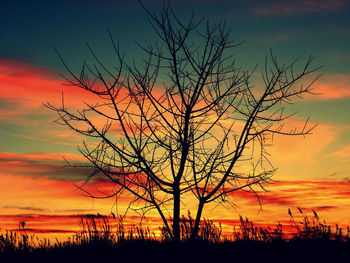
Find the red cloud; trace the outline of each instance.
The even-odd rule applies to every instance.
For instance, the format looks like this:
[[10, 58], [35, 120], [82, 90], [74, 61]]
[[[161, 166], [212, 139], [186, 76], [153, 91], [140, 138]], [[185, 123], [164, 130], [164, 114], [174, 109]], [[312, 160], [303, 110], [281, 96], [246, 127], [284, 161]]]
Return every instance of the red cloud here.
[[9, 60], [0, 60], [0, 76], [1, 90], [0, 99], [14, 99], [18, 105], [24, 105], [26, 109], [31, 108], [38, 108], [48, 101], [61, 103], [62, 92], [65, 94], [65, 100], [68, 105], [76, 104], [78, 98], [84, 98], [86, 102], [93, 102], [97, 99], [86, 91], [78, 88], [72, 88], [71, 86], [67, 86], [65, 80], [52, 70], [21, 62]]
[[[280, 181], [273, 184], [269, 187], [269, 192], [260, 191], [256, 192], [260, 199], [263, 209], [275, 209], [280, 206], [285, 208], [294, 207], [303, 207], [308, 210], [313, 210], [325, 211], [341, 209], [341, 202], [350, 201], [350, 182], [334, 181]], [[237, 191], [232, 194], [233, 198], [237, 198], [241, 201], [246, 201], [247, 205], [254, 206], [258, 205], [257, 197], [253, 192]], [[335, 202], [334, 200], [340, 201], [340, 203]]]
[[[0, 81], [1, 85], [0, 102], [0, 120], [4, 119], [9, 122], [20, 122], [21, 125], [28, 121], [18, 117], [21, 115], [25, 115], [41, 107], [43, 103], [50, 103], [60, 108], [62, 101], [62, 93], [64, 96], [64, 103], [66, 107], [80, 109], [87, 108], [86, 103], [90, 105], [95, 105], [102, 102], [102, 99], [90, 92], [72, 85], [67, 85], [67, 81], [53, 71], [48, 69], [25, 63], [9, 60], [0, 60]], [[101, 126], [105, 123], [105, 119], [91, 114], [90, 118], [97, 126]], [[47, 138], [38, 138], [33, 136], [15, 135], [11, 135], [28, 139], [49, 142]], [[98, 109], [107, 114], [113, 115], [113, 110], [108, 106]], [[121, 132], [120, 126], [114, 124], [111, 129], [112, 132]], [[48, 114], [53, 112], [47, 109], [46, 111], [40, 111], [40, 115]], [[159, 97], [158, 89], [154, 91], [154, 96]], [[127, 126], [127, 131], [131, 128]], [[61, 132], [58, 136], [62, 136]], [[98, 86], [97, 82], [95, 85]], [[68, 144], [67, 142], [62, 142]]]

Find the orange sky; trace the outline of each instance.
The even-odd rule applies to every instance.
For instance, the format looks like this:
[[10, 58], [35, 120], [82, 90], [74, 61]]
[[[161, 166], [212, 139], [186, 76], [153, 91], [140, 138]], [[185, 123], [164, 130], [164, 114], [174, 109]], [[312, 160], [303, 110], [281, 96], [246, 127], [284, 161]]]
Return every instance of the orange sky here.
[[[306, 118], [310, 116], [310, 125], [317, 124], [311, 135], [304, 137], [275, 137], [273, 146], [268, 149], [274, 166], [278, 169], [273, 178], [275, 182], [268, 187], [268, 192], [258, 192], [261, 199], [261, 207], [253, 194], [242, 191], [234, 192], [232, 199], [236, 207], [227, 207], [208, 205], [203, 216], [222, 223], [226, 233], [230, 233], [241, 215], [263, 225], [276, 225], [278, 221], [289, 225], [288, 209], [295, 211], [300, 208], [309, 213], [314, 210], [330, 224], [350, 225], [350, 113], [350, 76], [348, 68], [349, 63], [348, 42], [344, 38], [349, 28], [332, 24], [333, 20], [318, 32], [319, 21], [327, 21], [322, 17], [331, 17], [347, 6], [346, 1], [289, 1], [285, 6], [272, 4], [263, 6], [253, 2], [248, 18], [259, 21], [253, 23], [253, 40], [260, 45], [284, 44], [292, 47], [281, 48], [282, 58], [292, 52], [308, 50], [302, 41], [298, 47], [292, 40], [305, 40], [322, 60], [331, 65], [320, 70], [323, 75], [313, 86], [317, 96], [308, 96], [299, 100], [290, 108], [299, 112], [287, 124], [301, 128]], [[57, 116], [42, 104], [49, 102], [59, 106], [63, 93], [65, 105], [71, 108], [80, 108], [84, 102], [91, 103], [96, 102], [95, 97], [84, 91], [67, 85], [59, 73], [58, 66], [43, 66], [43, 62], [37, 63], [28, 59], [21, 53], [13, 55], [9, 49], [7, 55], [0, 54], [0, 230], [17, 229], [19, 220], [26, 220], [26, 227], [35, 232], [41, 232], [51, 237], [71, 235], [73, 231], [79, 230], [79, 215], [98, 213], [108, 215], [116, 212], [115, 200], [109, 199], [98, 200], [87, 197], [76, 186], [82, 186], [86, 177], [86, 170], [67, 167], [63, 158], [78, 163], [84, 161], [77, 151], [76, 146], [81, 144], [82, 138], [67, 128], [53, 123]], [[95, 193], [99, 191], [110, 192], [113, 186], [110, 182], [99, 180], [88, 184], [87, 188]], [[256, 63], [256, 52], [262, 52], [253, 45], [252, 53], [242, 53], [244, 63], [250, 63], [250, 59]], [[160, 222], [156, 213], [150, 213], [147, 218], [153, 230], [157, 230]], [[270, 26], [269, 31], [257, 42], [254, 37], [260, 33], [259, 25], [266, 23]], [[139, 223], [139, 216], [135, 213], [131, 212], [126, 220], [126, 224]], [[118, 207], [122, 212], [127, 208], [129, 199], [125, 197], [118, 200]], [[189, 202], [187, 207], [183, 206], [182, 214], [187, 215], [187, 210], [191, 210], [194, 216], [195, 203]], [[46, 52], [34, 51], [41, 46], [32, 44], [33, 52], [44, 61]], [[316, 17], [315, 27], [306, 17], [311, 13]], [[73, 53], [80, 57], [80, 52], [71, 41]], [[290, 31], [278, 28], [287, 24], [291, 25]], [[68, 41], [59, 40], [63, 50]], [[305, 31], [301, 30], [303, 24], [311, 27]], [[43, 38], [48, 37], [36, 27], [32, 34], [38, 29]], [[123, 36], [128, 36], [134, 32], [129, 29]], [[326, 8], [328, 2], [333, 2], [333, 8]], [[219, 15], [225, 17], [225, 10], [221, 10]], [[79, 64], [72, 55], [73, 65]], [[222, 5], [228, 5], [228, 1], [220, 1]], [[29, 48], [21, 44], [19, 50]], [[279, 12], [279, 19], [274, 16], [274, 12]], [[118, 127], [113, 127], [112, 132], [118, 132]], [[210, 5], [211, 0], [200, 6]], [[344, 45], [337, 48], [335, 42]], [[285, 21], [281, 25], [275, 21]], [[325, 36], [319, 32], [324, 32], [329, 35]], [[276, 26], [276, 32], [271, 29]], [[335, 45], [333, 49], [327, 46]], [[340, 18], [339, 23], [344, 24]]]
[[[79, 214], [98, 213], [110, 215], [115, 209], [114, 200], [93, 200], [85, 196], [74, 186], [83, 184], [85, 171], [64, 166], [63, 157], [74, 162], [84, 160], [74, 151], [74, 146], [80, 143], [80, 138], [67, 129], [63, 129], [49, 122], [54, 119], [54, 115], [41, 105], [47, 101], [59, 103], [62, 91], [69, 107], [79, 107], [75, 102], [84, 95], [84, 99], [89, 100], [94, 99], [78, 90], [67, 87], [50, 71], [27, 64], [10, 61], [0, 61], [0, 81], [5, 84], [2, 88], [1, 99], [16, 101], [16, 107], [1, 108], [1, 122], [8, 124], [8, 128], [1, 131], [2, 135], [19, 144], [17, 153], [4, 150], [0, 153], [0, 191], [1, 195], [0, 218], [0, 226], [4, 229], [16, 229], [20, 219], [27, 219], [27, 228], [68, 232], [79, 229]], [[309, 212], [313, 209], [330, 222], [345, 225], [350, 224], [348, 217], [350, 210], [350, 185], [348, 181], [350, 146], [336, 147], [332, 146], [339, 136], [350, 129], [350, 125], [336, 125], [332, 123], [319, 123], [313, 134], [304, 138], [296, 137], [291, 138], [279, 137], [275, 139], [275, 144], [270, 149], [273, 162], [279, 169], [274, 178], [277, 181], [268, 188], [270, 192], [260, 193], [262, 206], [261, 210], [254, 195], [241, 191], [234, 193], [233, 198], [238, 207], [225, 209], [221, 208], [211, 211], [209, 206], [203, 216], [222, 222], [226, 232], [231, 232], [233, 223], [237, 222], [239, 215], [245, 216], [254, 221], [265, 224], [276, 224], [278, 220], [288, 222], [287, 208], [295, 209], [299, 207]], [[336, 79], [330, 76], [314, 86], [316, 90], [327, 91], [326, 95], [314, 99], [320, 100], [349, 96], [347, 88], [336, 90], [337, 85], [335, 81], [348, 85], [349, 79], [345, 76]], [[113, 185], [102, 181], [89, 186], [89, 189], [110, 190]], [[11, 124], [28, 130], [24, 133], [11, 130]], [[126, 208], [128, 200], [121, 199], [118, 204], [119, 208]], [[302, 124], [302, 120], [295, 118], [290, 124], [297, 125]], [[187, 214], [186, 209], [192, 209], [191, 205], [187, 208], [183, 206], [183, 213]], [[149, 218], [159, 222], [154, 213]], [[24, 143], [28, 141], [35, 141], [33, 145]], [[34, 146], [42, 142], [42, 147]]]

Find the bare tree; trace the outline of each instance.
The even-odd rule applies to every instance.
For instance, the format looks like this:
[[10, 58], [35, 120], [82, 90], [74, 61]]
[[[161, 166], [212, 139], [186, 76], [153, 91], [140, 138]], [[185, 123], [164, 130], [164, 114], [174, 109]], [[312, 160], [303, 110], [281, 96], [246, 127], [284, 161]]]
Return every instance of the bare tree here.
[[[232, 49], [239, 45], [230, 40], [231, 31], [224, 23], [212, 24], [203, 19], [196, 22], [193, 15], [185, 22], [179, 19], [168, 4], [164, 4], [161, 12], [157, 15], [145, 8], [150, 24], [158, 38], [153, 45], [137, 45], [147, 54], [141, 65], [127, 62], [120, 50], [119, 45], [109, 33], [118, 64], [112, 73], [88, 45], [89, 50], [96, 62], [94, 66], [84, 63], [80, 72], [75, 73], [57, 52], [68, 72], [66, 79], [71, 85], [88, 91], [96, 95], [96, 104], [86, 104], [85, 108], [77, 111], [67, 108], [64, 103], [58, 107], [47, 102], [48, 107], [59, 114], [58, 122], [87, 137], [95, 139], [93, 143], [84, 142], [78, 151], [91, 163], [85, 167], [93, 169], [88, 181], [99, 173], [115, 184], [114, 192], [106, 197], [129, 195], [131, 204], [145, 212], [153, 208], [157, 210], [170, 236], [176, 241], [180, 240], [180, 222], [181, 204], [185, 205], [184, 197], [189, 196], [198, 202], [192, 238], [197, 236], [203, 209], [207, 203], [231, 204], [230, 198], [235, 191], [242, 190], [256, 193], [257, 189], [264, 189], [270, 182], [275, 170], [268, 160], [267, 146], [271, 144], [274, 135], [284, 135], [297, 136], [309, 134], [313, 128], [307, 123], [298, 129], [287, 130], [284, 125], [291, 116], [285, 113], [285, 106], [298, 97], [311, 92], [311, 86], [315, 79], [303, 85], [298, 82], [318, 69], [310, 69], [312, 56], [300, 67], [297, 59], [288, 65], [280, 65], [272, 52], [266, 59], [261, 82], [254, 87], [251, 80], [259, 73], [240, 70], [236, 67]], [[253, 163], [249, 170], [242, 164]], [[100, 116], [98, 122], [104, 121], [103, 125], [96, 123], [96, 116]]]

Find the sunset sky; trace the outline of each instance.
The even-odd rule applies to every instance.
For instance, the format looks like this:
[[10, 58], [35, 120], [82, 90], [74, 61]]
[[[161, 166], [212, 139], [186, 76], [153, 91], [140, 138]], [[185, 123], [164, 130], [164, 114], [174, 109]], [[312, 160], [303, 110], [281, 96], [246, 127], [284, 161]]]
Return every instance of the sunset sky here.
[[[92, 102], [94, 97], [81, 90], [67, 86], [59, 73], [66, 73], [63, 66], [54, 50], [55, 46], [67, 62], [75, 69], [79, 69], [85, 59], [92, 60], [85, 43], [91, 46], [107, 65], [113, 66], [111, 55], [113, 51], [106, 28], [109, 28], [114, 37], [120, 41], [121, 50], [129, 57], [138, 58], [145, 56], [135, 43], [152, 43], [155, 36], [147, 22], [147, 16], [136, 0], [12, 1], [6, 0], [1, 2], [0, 13], [0, 229], [16, 229], [19, 220], [27, 220], [27, 228], [40, 229], [55, 234], [78, 229], [79, 215], [91, 213], [110, 214], [115, 211], [114, 199], [94, 200], [83, 195], [74, 185], [81, 185], [86, 177], [85, 169], [73, 169], [66, 166], [63, 158], [75, 162], [84, 161], [75, 148], [81, 143], [83, 138], [68, 129], [53, 122], [58, 116], [42, 105], [47, 102], [59, 105], [63, 91], [66, 104], [78, 108], [85, 101]], [[295, 101], [293, 107], [298, 113], [292, 120], [297, 124], [302, 124], [310, 115], [310, 122], [318, 124], [311, 134], [305, 137], [278, 137], [269, 149], [272, 163], [278, 169], [268, 193], [261, 192], [262, 208], [258, 203], [254, 195], [241, 192], [234, 195], [235, 209], [219, 207], [212, 211], [210, 206], [203, 216], [222, 222], [229, 228], [241, 215], [264, 224], [275, 224], [279, 221], [288, 223], [288, 208], [295, 212], [298, 207], [309, 213], [314, 208], [327, 222], [350, 226], [350, 28], [350, 2], [346, 0], [300, 0], [278, 1], [238, 0], [173, 0], [172, 5], [181, 18], [186, 19], [193, 8], [198, 18], [209, 18], [214, 22], [225, 20], [232, 29], [232, 39], [238, 42], [245, 41], [235, 49], [235, 57], [238, 65], [247, 70], [252, 70], [258, 65], [257, 72], [262, 72], [265, 58], [271, 48], [282, 63], [287, 63], [299, 56], [303, 62], [312, 54], [314, 67], [324, 66], [317, 72], [323, 76], [314, 84], [314, 91], [320, 94]], [[144, 0], [145, 5], [156, 12], [161, 5], [161, 0]], [[96, 182], [90, 189], [109, 189], [113, 185]], [[155, 213], [147, 218], [155, 227], [159, 221]], [[138, 223], [137, 215], [130, 213], [129, 222]], [[119, 202], [121, 207], [128, 205], [126, 199]], [[257, 79], [256, 85], [262, 85], [261, 80]], [[188, 207], [182, 211], [186, 216]]]

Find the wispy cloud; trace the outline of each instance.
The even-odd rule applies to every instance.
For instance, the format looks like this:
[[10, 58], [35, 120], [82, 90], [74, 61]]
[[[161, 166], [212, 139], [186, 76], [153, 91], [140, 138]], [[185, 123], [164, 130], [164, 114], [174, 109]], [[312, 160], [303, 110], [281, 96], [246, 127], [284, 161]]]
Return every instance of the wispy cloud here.
[[346, 0], [291, 0], [289, 1], [273, 1], [257, 3], [257, 7], [252, 8], [252, 12], [257, 15], [266, 16], [291, 16], [300, 15], [308, 13], [326, 13], [341, 10], [350, 3]]
[[[62, 216], [58, 214], [65, 213], [75, 213], [79, 215], [74, 215], [74, 217], [79, 217], [81, 213], [82, 214], [90, 214], [95, 210], [91, 209], [51, 209], [40, 207], [23, 206], [19, 205], [2, 205], [4, 206], [0, 206], [0, 208], [8, 210], [12, 210], [21, 211], [21, 213], [36, 213], [41, 214], [38, 212], [42, 212], [51, 213], [47, 215], [44, 216], [46, 217], [51, 215], [51, 217], [53, 213], [55, 217], [67, 217], [65, 216], [66, 215]], [[34, 214], [30, 217], [38, 216]]]
[[341, 158], [345, 158], [350, 157], [350, 145], [346, 146], [339, 150], [331, 154], [331, 156], [339, 157]]
[[46, 209], [37, 207], [26, 207], [14, 205], [4, 205], [6, 206], [1, 206], [1, 208], [6, 209], [16, 209], [28, 211], [33, 212], [41, 212], [46, 211]]
[[[255, 193], [242, 191], [238, 191], [233, 194], [234, 198], [235, 197], [241, 198], [247, 200], [249, 205], [252, 205], [259, 206], [259, 201], [262, 206], [274, 204], [272, 205], [280, 205], [288, 207], [297, 205], [292, 194], [286, 194], [282, 195], [279, 193], [271, 193], [273, 192], [266, 193], [259, 191]], [[257, 197], [258, 195], [259, 199]]]
[[339, 208], [339, 206], [334, 206], [328, 205], [330, 206], [321, 206], [313, 207], [312, 209], [316, 211], [327, 211]]
[[[329, 145], [335, 141], [340, 132], [339, 128], [331, 125], [319, 123], [312, 131], [312, 134], [305, 136], [275, 136], [273, 144], [269, 150], [269, 152], [273, 161], [279, 164], [285, 164], [294, 165], [299, 162], [303, 164], [317, 161], [322, 155], [323, 150]], [[300, 129], [305, 125], [305, 121], [290, 119], [283, 128], [287, 131], [292, 130], [294, 126]], [[316, 123], [308, 122], [309, 127], [313, 127]]]
[[[77, 102], [81, 102], [80, 98], [84, 98], [85, 102], [94, 102], [96, 98], [91, 94], [81, 89], [67, 86], [65, 80], [52, 70], [34, 65], [17, 61], [0, 59], [0, 76], [1, 88], [0, 99], [9, 101], [23, 107], [27, 110], [42, 107], [42, 103], [46, 103], [48, 101], [60, 103], [63, 92], [65, 95], [65, 102], [67, 106], [77, 105]], [[13, 107], [12, 109], [7, 109], [14, 111]]]
[[72, 154], [66, 153], [62, 154], [42, 153], [28, 153], [24, 154], [14, 153], [8, 153], [0, 152], [0, 160], [22, 160], [29, 161], [27, 160], [36, 161], [49, 161], [47, 160], [63, 161], [63, 157], [67, 158], [68, 157], [76, 161], [80, 161], [85, 160], [80, 156], [79, 156]]
[[313, 91], [318, 94], [320, 95], [317, 96], [312, 96], [313, 99], [335, 99], [350, 98], [350, 74], [324, 74], [318, 81], [314, 83], [313, 87]]
[[[350, 182], [338, 181], [285, 181], [279, 181], [273, 184], [269, 188], [269, 192], [258, 191], [256, 192], [259, 197], [262, 207], [268, 209], [273, 210], [277, 207], [292, 208], [301, 207], [309, 211], [313, 209], [319, 211], [327, 211], [345, 208], [341, 206], [341, 203], [350, 201], [350, 194], [349, 190]], [[251, 206], [259, 204], [256, 196], [254, 193], [241, 191], [236, 191], [232, 196], [241, 200], [245, 200]]]
[[81, 168], [77, 168], [69, 167], [65, 162], [63, 158], [65, 156], [73, 162], [75, 161], [82, 163], [82, 158], [72, 154], [26, 154], [0, 153], [0, 162], [1, 174], [6, 174], [26, 176], [41, 176], [74, 182], [75, 181], [81, 181], [86, 179], [88, 174], [93, 171], [91, 169]]

